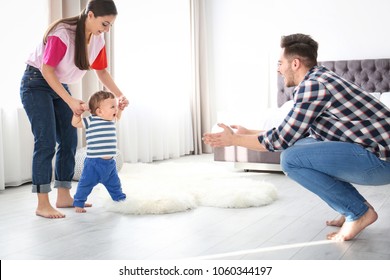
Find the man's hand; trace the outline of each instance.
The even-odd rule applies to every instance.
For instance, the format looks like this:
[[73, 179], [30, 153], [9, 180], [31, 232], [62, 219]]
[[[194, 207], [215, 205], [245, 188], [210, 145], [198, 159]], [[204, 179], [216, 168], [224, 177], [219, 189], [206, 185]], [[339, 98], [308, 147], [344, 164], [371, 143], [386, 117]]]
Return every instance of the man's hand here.
[[[258, 137], [257, 131], [253, 130], [249, 130], [242, 127], [234, 126], [230, 127], [221, 123], [217, 125], [223, 129], [223, 132], [211, 133], [205, 133], [202, 139], [204, 143], [209, 145], [212, 147], [216, 147], [237, 146], [244, 147], [252, 150], [263, 151], [267, 151], [267, 149], [259, 142]], [[235, 133], [233, 129], [237, 130]]]
[[228, 126], [224, 124], [221, 123], [217, 125], [223, 129], [223, 131], [222, 132], [214, 133], [206, 133], [204, 134], [202, 139], [204, 143], [209, 145], [212, 147], [223, 147], [230, 146], [234, 145], [234, 138], [235, 134], [233, 130]]
[[263, 132], [262, 130], [258, 130], [248, 129], [245, 127], [238, 125], [231, 125], [230, 127], [236, 130], [236, 134], [253, 135], [258, 135], [262, 132]]

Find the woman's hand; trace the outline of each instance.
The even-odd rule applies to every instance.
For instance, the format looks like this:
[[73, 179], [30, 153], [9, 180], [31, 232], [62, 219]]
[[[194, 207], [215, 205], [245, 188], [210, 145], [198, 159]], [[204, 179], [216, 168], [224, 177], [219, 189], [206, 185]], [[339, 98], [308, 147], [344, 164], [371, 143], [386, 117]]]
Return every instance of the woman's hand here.
[[204, 143], [209, 145], [212, 147], [221, 147], [230, 146], [234, 145], [234, 138], [235, 134], [233, 130], [228, 126], [224, 124], [221, 123], [217, 125], [223, 129], [223, 131], [222, 132], [214, 133], [206, 133], [204, 134], [202, 139]]
[[88, 110], [88, 109], [84, 101], [80, 100], [77, 99], [72, 97], [72, 98], [68, 103], [69, 107], [70, 107], [74, 114], [80, 116], [83, 112]]

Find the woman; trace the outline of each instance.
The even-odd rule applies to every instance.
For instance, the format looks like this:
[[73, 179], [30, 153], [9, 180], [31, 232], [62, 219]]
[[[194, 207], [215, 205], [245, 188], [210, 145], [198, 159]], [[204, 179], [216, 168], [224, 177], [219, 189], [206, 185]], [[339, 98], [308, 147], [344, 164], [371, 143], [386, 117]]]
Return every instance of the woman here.
[[38, 201], [36, 215], [48, 218], [62, 218], [66, 216], [52, 206], [49, 199], [53, 170], [52, 161], [56, 152], [54, 186], [57, 190], [56, 208], [72, 207], [73, 199], [70, 194], [71, 182], [74, 174], [75, 158], [77, 143], [77, 129], [72, 126], [71, 121], [73, 114], [80, 115], [85, 111], [84, 101], [72, 97], [67, 84], [79, 82], [88, 70], [93, 69], [104, 86], [118, 97], [121, 108], [127, 107], [128, 102], [113, 80], [107, 69], [107, 60], [105, 48], [104, 33], [109, 31], [116, 18], [117, 14], [115, 3], [111, 0], [90, 0], [84, 10], [77, 16], [58, 20], [48, 27], [43, 40], [29, 57], [27, 61], [27, 66], [22, 79], [20, 90], [22, 103], [30, 121], [34, 139], [34, 148], [32, 172], [32, 192], [37, 193]]

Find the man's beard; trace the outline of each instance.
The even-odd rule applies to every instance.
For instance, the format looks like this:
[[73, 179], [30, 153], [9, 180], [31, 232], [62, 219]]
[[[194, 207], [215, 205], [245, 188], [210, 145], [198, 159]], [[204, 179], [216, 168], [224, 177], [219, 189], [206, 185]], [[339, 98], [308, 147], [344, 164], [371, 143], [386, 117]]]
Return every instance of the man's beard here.
[[288, 78], [284, 77], [285, 86], [287, 87], [291, 87], [296, 86], [292, 78], [290, 77], [292, 76], [288, 77], [292, 79], [286, 79]]

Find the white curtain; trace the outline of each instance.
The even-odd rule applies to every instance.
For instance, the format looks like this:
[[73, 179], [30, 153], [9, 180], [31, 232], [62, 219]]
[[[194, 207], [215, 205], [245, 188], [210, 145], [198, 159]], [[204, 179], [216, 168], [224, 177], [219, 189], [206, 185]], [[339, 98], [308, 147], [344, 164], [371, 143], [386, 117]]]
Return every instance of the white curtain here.
[[191, 69], [190, 6], [189, 1], [177, 0], [144, 0], [142, 1], [116, 1], [119, 14], [114, 25], [115, 31], [115, 57], [114, 61], [115, 79], [118, 85], [130, 101], [130, 105], [125, 110], [119, 123], [119, 148], [126, 162], [148, 162], [179, 157], [186, 154], [190, 154], [194, 150], [191, 114]]
[[5, 188], [4, 168], [4, 162], [3, 145], [3, 139], [2, 118], [3, 111], [1, 107], [0, 109], [0, 190], [4, 190]]
[[23, 108], [12, 108], [8, 109], [2, 108], [2, 121], [1, 123], [2, 135], [0, 134], [2, 140], [3, 156], [3, 161], [1, 161], [1, 149], [0, 152], [0, 161], [2, 162], [4, 175], [4, 186], [17, 186], [27, 182], [31, 181], [31, 165], [34, 142], [30, 127], [30, 124]]
[[[7, 66], [0, 68], [0, 72], [2, 89], [0, 92], [0, 189], [4, 189], [7, 186], [16, 186], [31, 181], [31, 168], [32, 162], [33, 140], [29, 122], [21, 103], [19, 92], [20, 83], [25, 67], [25, 61], [29, 54], [42, 38], [45, 29], [48, 23], [47, 15], [49, 1], [36, 1], [22, 0], [18, 1], [9, 1], [8, 11], [17, 11], [18, 17], [18, 24], [3, 30], [1, 36], [5, 39], [0, 46], [0, 53], [4, 54], [2, 57], [2, 63]], [[15, 13], [3, 13], [3, 21], [12, 23], [15, 19]], [[34, 14], [30, 13], [34, 9]]]
[[192, 119], [194, 135], [194, 153], [197, 154], [208, 153], [213, 152], [211, 148], [203, 143], [202, 138], [203, 133], [211, 131], [212, 113], [209, 92], [208, 68], [206, 23], [205, 10], [205, 5], [204, 0], [190, 0], [191, 10], [191, 48], [192, 82], [192, 91], [191, 95], [192, 105]]

